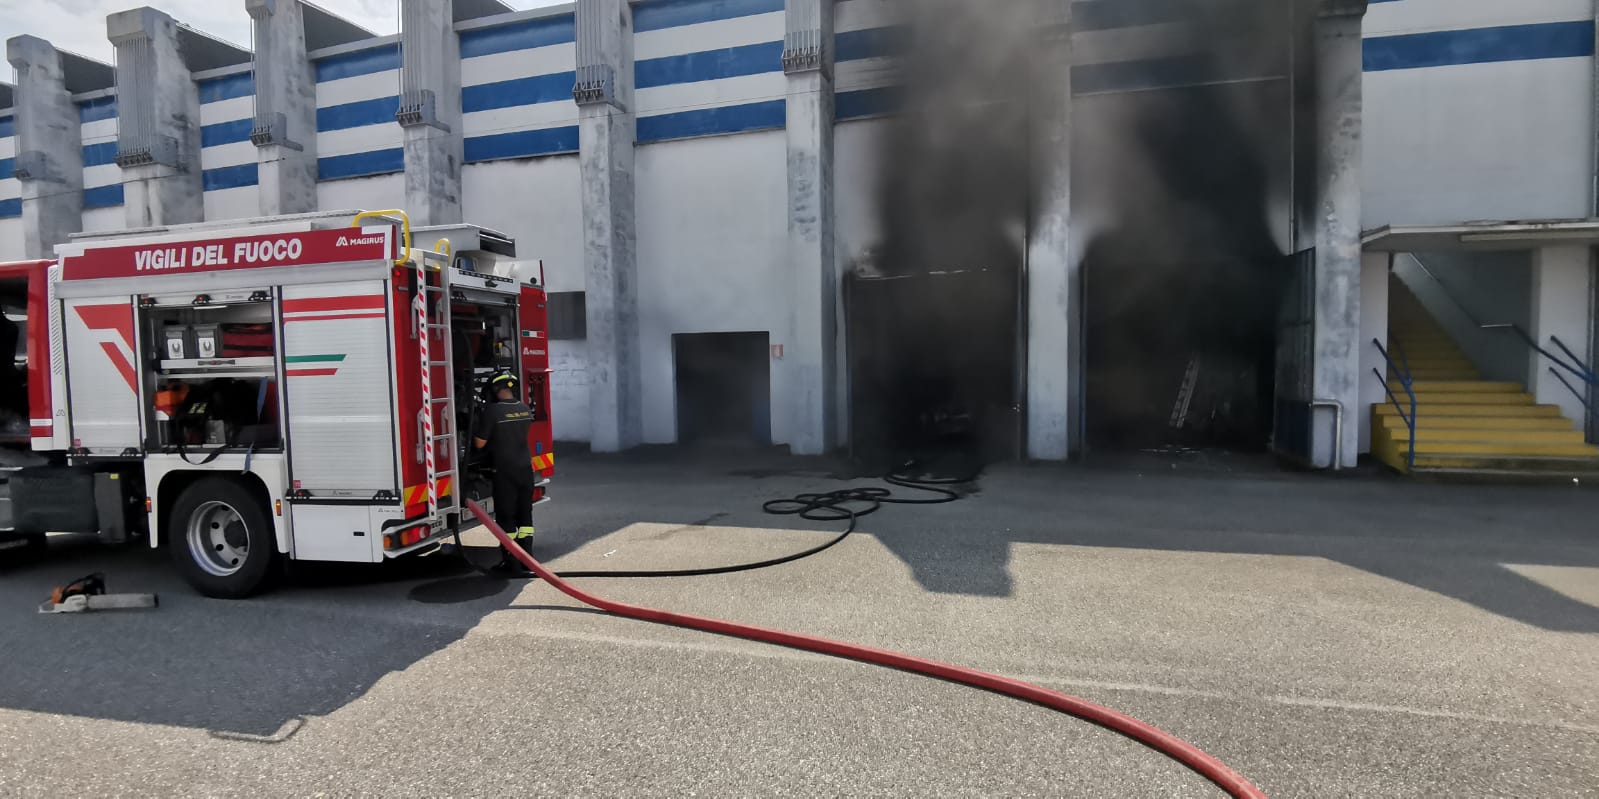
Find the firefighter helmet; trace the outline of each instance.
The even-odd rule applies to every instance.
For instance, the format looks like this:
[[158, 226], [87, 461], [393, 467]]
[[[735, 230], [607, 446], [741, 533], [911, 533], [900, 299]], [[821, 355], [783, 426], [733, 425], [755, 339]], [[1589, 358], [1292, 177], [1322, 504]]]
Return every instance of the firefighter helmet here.
[[520, 384], [519, 380], [513, 373], [506, 371], [502, 371], [494, 376], [490, 382], [492, 392], [496, 395], [502, 390], [509, 390], [514, 394], [518, 392]]

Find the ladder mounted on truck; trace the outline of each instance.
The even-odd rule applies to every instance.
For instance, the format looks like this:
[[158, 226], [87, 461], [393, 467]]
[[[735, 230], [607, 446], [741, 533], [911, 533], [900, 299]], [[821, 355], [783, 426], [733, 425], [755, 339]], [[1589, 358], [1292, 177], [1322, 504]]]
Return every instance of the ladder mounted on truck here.
[[[455, 392], [447, 389], [440, 395], [434, 389], [434, 369], [443, 368], [447, 387], [454, 378], [453, 348], [451, 344], [451, 303], [450, 278], [453, 249], [448, 239], [440, 238], [432, 253], [412, 253], [409, 217], [402, 210], [364, 212], [356, 216], [351, 225], [359, 227], [365, 220], [379, 218], [399, 218], [405, 247], [395, 265], [414, 269], [416, 288], [412, 302], [413, 333], [418, 342], [421, 396], [420, 424], [425, 474], [425, 491], [429, 520], [439, 519], [441, 507], [457, 508], [455, 497], [459, 495], [459, 449], [458, 432], [455, 428]], [[446, 441], [451, 447], [447, 468], [439, 468], [437, 447]], [[434, 359], [432, 339], [436, 330], [441, 339], [442, 358]], [[434, 418], [442, 416], [441, 423], [436, 427]]]
[[[450, 338], [452, 326], [449, 267], [454, 254], [447, 238], [435, 244], [435, 253], [443, 256], [443, 265], [432, 265], [425, 255], [417, 259], [418, 289], [414, 302], [420, 334], [419, 341], [423, 423], [423, 439], [427, 448], [424, 456], [427, 502], [430, 517], [436, 517], [446, 494], [451, 498], [450, 507], [456, 507], [454, 497], [458, 495], [460, 443], [455, 425], [455, 391], [446, 390], [441, 398], [433, 392], [433, 369], [443, 367], [447, 386], [454, 378], [453, 347]], [[446, 441], [451, 448], [448, 468], [440, 469], [437, 460], [437, 447]], [[433, 331], [440, 331], [443, 359], [433, 360], [431, 342]], [[446, 430], [435, 432], [434, 425], [435, 409], [441, 405]]]

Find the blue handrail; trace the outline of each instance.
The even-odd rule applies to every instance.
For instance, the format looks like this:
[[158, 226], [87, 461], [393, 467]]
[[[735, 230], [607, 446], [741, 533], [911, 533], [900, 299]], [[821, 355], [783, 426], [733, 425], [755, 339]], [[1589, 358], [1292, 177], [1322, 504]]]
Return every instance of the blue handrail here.
[[1566, 377], [1553, 367], [1549, 367], [1548, 371], [1571, 392], [1588, 411], [1592, 415], [1592, 409], [1585, 395], [1569, 382]]
[[1439, 289], [1443, 296], [1481, 330], [1510, 330], [1535, 352], [1566, 371], [1581, 379], [1589, 386], [1599, 386], [1599, 376], [1582, 362], [1574, 353], [1555, 336], [1550, 336], [1550, 340], [1564, 353], [1569, 362], [1555, 355], [1543, 347], [1528, 333], [1514, 322], [1483, 323], [1455, 297], [1446, 284], [1438, 278], [1421, 258], [1413, 253], [1406, 254]]
[[1538, 348], [1545, 356], [1558, 365], [1582, 379], [1590, 386], [1599, 385], [1599, 377], [1578, 358], [1557, 336], [1551, 335], [1550, 340], [1570, 360], [1569, 364]]
[[1390, 401], [1408, 428], [1409, 444], [1407, 455], [1407, 469], [1413, 469], [1414, 465], [1416, 445], [1416, 398], [1413, 389], [1413, 378], [1402, 348], [1395, 341], [1395, 347], [1400, 357], [1400, 362], [1396, 364], [1380, 340], [1374, 338], [1372, 342], [1384, 359], [1390, 369], [1399, 375], [1399, 380], [1409, 400], [1409, 415], [1406, 414], [1397, 397], [1392, 390], [1386, 377], [1376, 369], [1372, 370], [1383, 387]]

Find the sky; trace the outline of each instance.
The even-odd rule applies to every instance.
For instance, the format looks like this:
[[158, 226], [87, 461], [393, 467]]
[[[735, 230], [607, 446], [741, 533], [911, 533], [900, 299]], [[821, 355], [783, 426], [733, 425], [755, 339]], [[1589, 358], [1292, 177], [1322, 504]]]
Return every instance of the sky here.
[[[248, 48], [250, 39], [250, 23], [243, 0], [0, 0], [0, 41], [22, 34], [31, 34], [49, 40], [56, 48], [111, 63], [112, 48], [105, 36], [105, 17], [110, 13], [148, 5], [164, 11], [178, 21], [214, 36]], [[313, 0], [315, 5], [382, 35], [395, 33], [398, 28], [398, 0]], [[506, 4], [517, 10], [557, 4], [567, 0], [505, 0]], [[15, 71], [7, 63], [0, 71], [0, 80], [12, 83]]]

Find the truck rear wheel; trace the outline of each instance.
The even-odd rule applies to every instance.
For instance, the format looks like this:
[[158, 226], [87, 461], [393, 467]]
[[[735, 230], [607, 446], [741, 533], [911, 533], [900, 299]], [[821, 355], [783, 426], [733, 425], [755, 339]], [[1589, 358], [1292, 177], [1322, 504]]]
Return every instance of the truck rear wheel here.
[[217, 598], [244, 598], [260, 591], [267, 583], [276, 554], [275, 534], [268, 514], [261, 500], [242, 484], [233, 480], [212, 477], [199, 480], [181, 493], [171, 513], [167, 542], [173, 562], [183, 578], [202, 594]]

